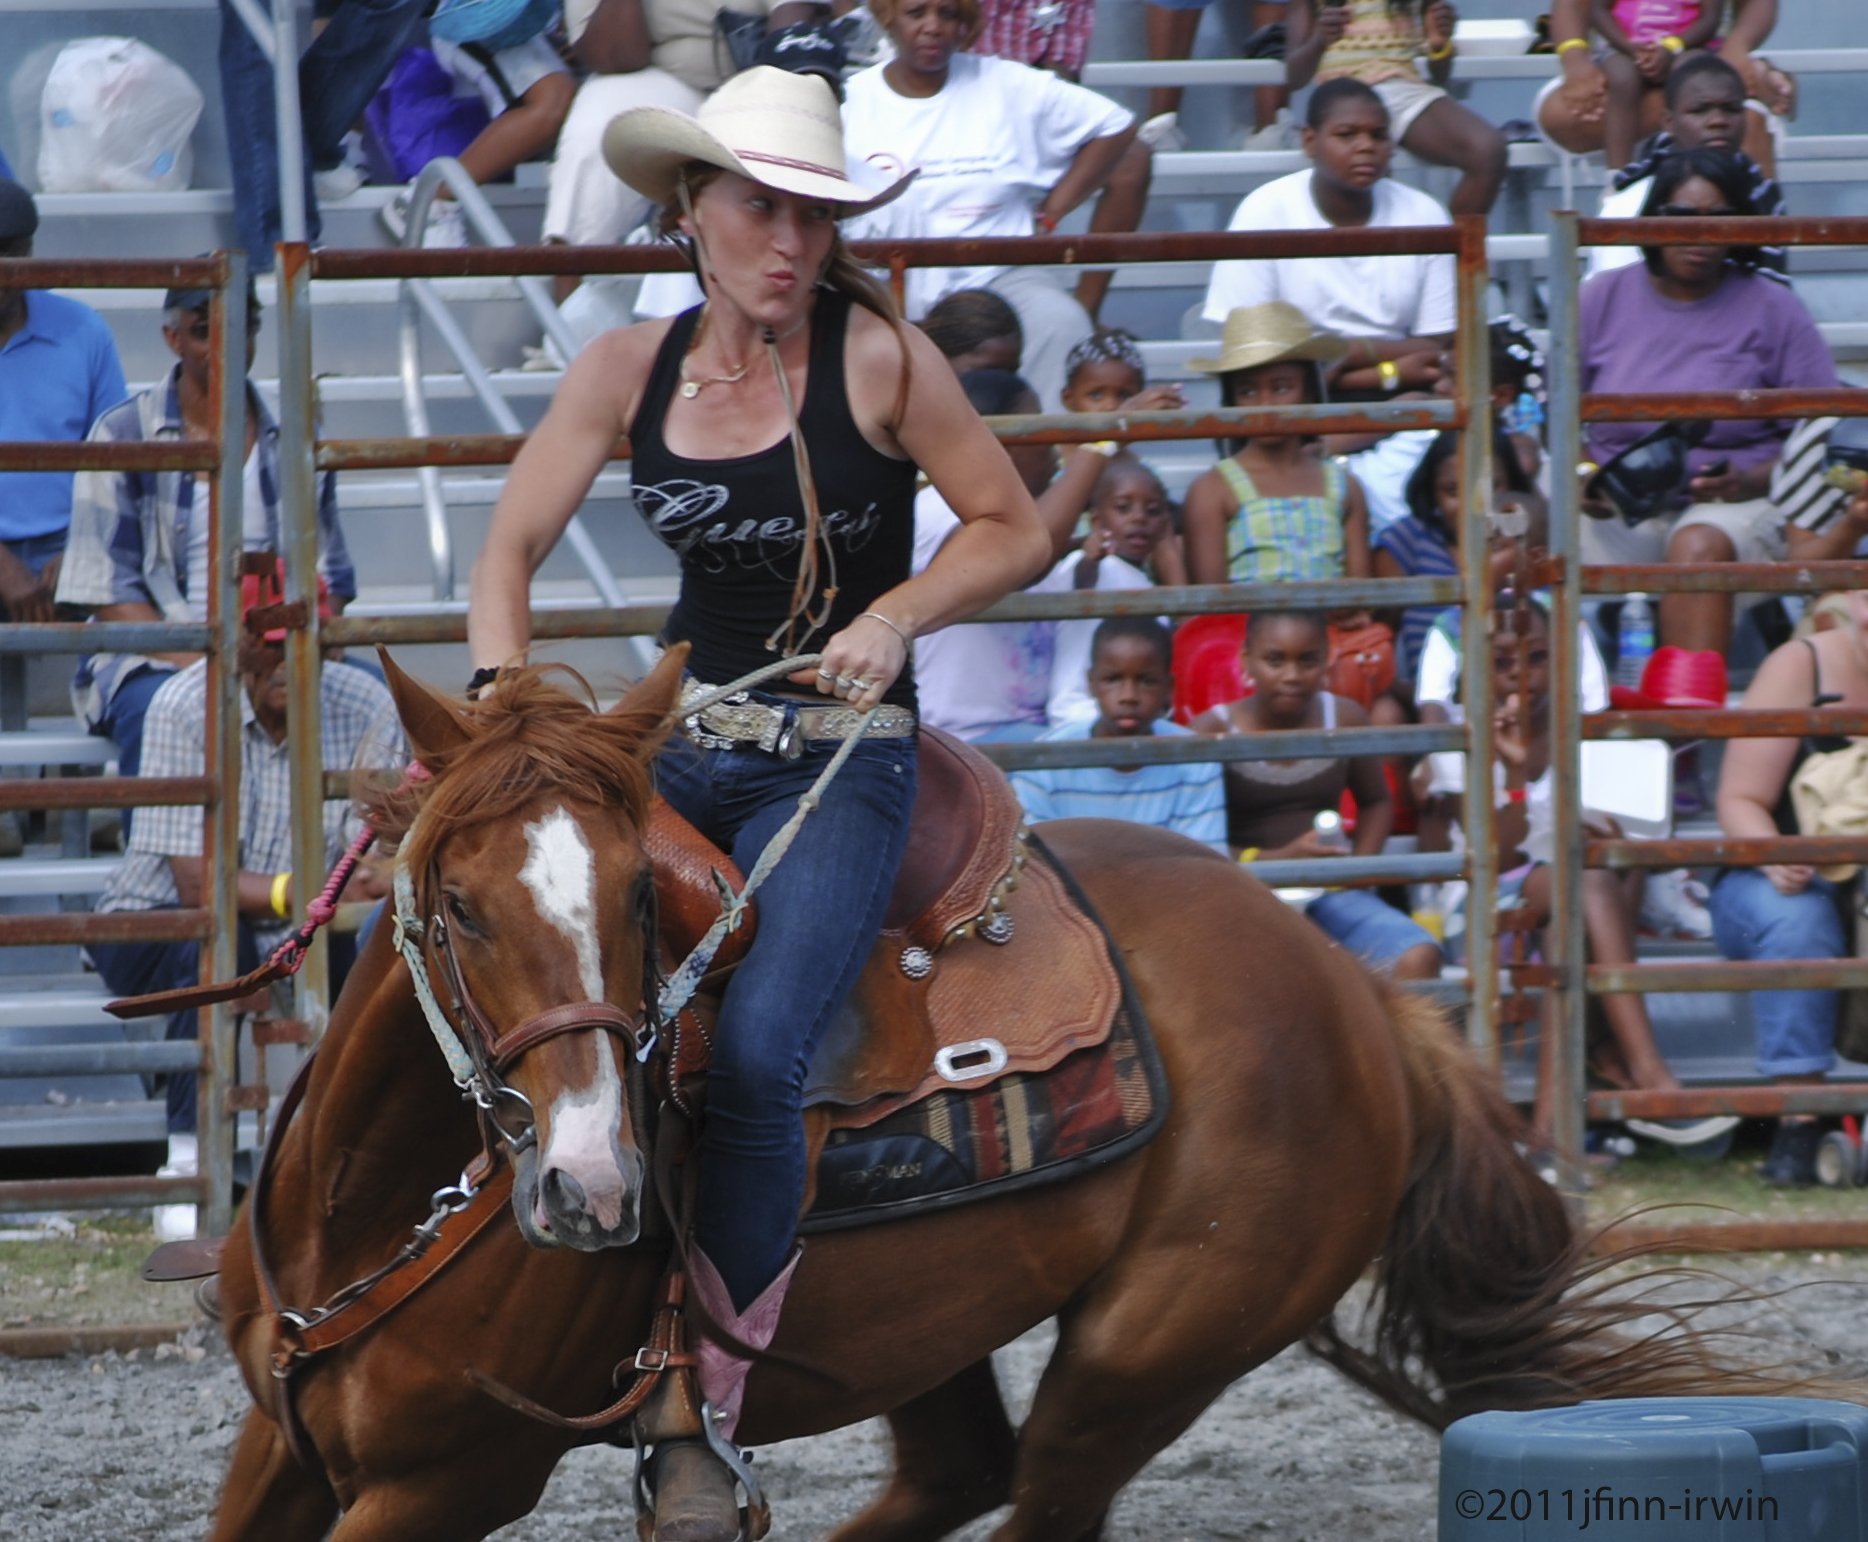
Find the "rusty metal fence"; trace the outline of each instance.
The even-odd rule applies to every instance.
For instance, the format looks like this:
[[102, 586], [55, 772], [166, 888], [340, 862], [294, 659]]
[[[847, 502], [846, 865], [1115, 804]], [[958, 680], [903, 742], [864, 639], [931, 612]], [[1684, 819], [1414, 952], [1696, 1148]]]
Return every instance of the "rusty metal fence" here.
[[[184, 261], [0, 260], [0, 287], [11, 290], [103, 287], [211, 289], [209, 392], [217, 412], [212, 439], [101, 443], [0, 443], [0, 470], [83, 470], [205, 474], [208, 484], [210, 584], [204, 622], [0, 623], [0, 655], [199, 652], [207, 659], [205, 775], [185, 778], [12, 778], [0, 782], [0, 811], [194, 805], [204, 807], [204, 891], [197, 907], [109, 913], [8, 914], [0, 917], [0, 946], [197, 941], [210, 978], [231, 978], [236, 972], [241, 687], [236, 659], [246, 423], [246, 262], [238, 253]], [[199, 1074], [200, 1161], [197, 1177], [108, 1177], [0, 1182], [0, 1213], [193, 1202], [208, 1233], [225, 1232], [232, 1221], [236, 1104], [236, 1022], [229, 1005], [203, 1011], [199, 1041], [0, 1048], [0, 1075]]]
[[[1832, 707], [1780, 711], [1683, 709], [1582, 714], [1574, 641], [1584, 595], [1727, 592], [1809, 594], [1868, 587], [1868, 561], [1702, 564], [1583, 567], [1579, 560], [1581, 481], [1563, 470], [1581, 465], [1583, 423], [1868, 416], [1868, 393], [1856, 390], [1769, 390], [1585, 396], [1581, 389], [1578, 291], [1582, 248], [1590, 246], [1743, 245], [1868, 245], [1868, 219], [1675, 218], [1607, 221], [1563, 211], [1551, 216], [1550, 452], [1553, 477], [1553, 669], [1556, 860], [1552, 863], [1556, 912], [1573, 920], [1553, 945], [1548, 987], [1557, 995], [1558, 1142], [1568, 1153], [1580, 1152], [1585, 1119], [1655, 1118], [1730, 1113], [1752, 1117], [1868, 1111], [1868, 1085], [1697, 1087], [1672, 1091], [1588, 1092], [1584, 1083], [1584, 997], [1625, 992], [1717, 992], [1868, 987], [1868, 959], [1604, 966], [1586, 964], [1580, 917], [1584, 868], [1669, 868], [1688, 865], [1756, 866], [1780, 861], [1868, 861], [1868, 838], [1796, 837], [1657, 841], [1585, 840], [1582, 821], [1580, 751], [1584, 739], [1720, 739], [1868, 734], [1868, 712]], [[1712, 1237], [1738, 1247], [1868, 1246], [1868, 1221], [1669, 1227], [1667, 1233], [1683, 1243]]]
[[[1015, 264], [1019, 266], [1445, 253], [1458, 267], [1457, 387], [1450, 400], [1285, 408], [1003, 418], [992, 424], [1005, 443], [1195, 440], [1255, 433], [1393, 431], [1407, 427], [1460, 430], [1459, 578], [1394, 578], [1011, 596], [978, 621], [1187, 616], [1281, 609], [1460, 607], [1465, 723], [1266, 733], [1223, 739], [1084, 740], [991, 746], [1005, 767], [1285, 759], [1319, 755], [1466, 753], [1465, 852], [1256, 864], [1254, 871], [1273, 884], [1466, 879], [1468, 1034], [1478, 1051], [1497, 1065], [1502, 1021], [1524, 1019], [1522, 992], [1537, 987], [1554, 994], [1560, 1027], [1558, 1139], [1580, 1152], [1584, 1119], [1729, 1111], [1744, 1114], [1868, 1109], [1868, 1085], [1585, 1094], [1582, 1056], [1584, 995], [1608, 990], [1752, 990], [1787, 983], [1868, 986], [1868, 961], [1586, 967], [1580, 896], [1583, 867], [1669, 867], [1804, 858], [1868, 858], [1868, 841], [1583, 841], [1579, 792], [1582, 739], [1868, 731], [1868, 712], [1580, 714], [1577, 640], [1583, 594], [1684, 592], [1697, 588], [1814, 592], [1868, 584], [1868, 563], [1585, 570], [1578, 565], [1578, 496], [1572, 477], [1555, 478], [1550, 561], [1538, 578], [1553, 588], [1555, 906], [1548, 953], [1540, 964], [1516, 959], [1501, 972], [1499, 940], [1513, 922], [1477, 897], [1494, 894], [1493, 615], [1486, 565], [1492, 495], [1489, 351], [1483, 221], [1463, 218], [1450, 228], [1095, 236], [858, 245], [858, 256], [889, 272], [898, 289], [908, 267]], [[311, 340], [312, 280], [620, 273], [678, 270], [680, 256], [666, 247], [310, 251], [300, 244], [279, 249], [282, 497], [285, 508], [296, 871], [314, 872], [322, 861], [322, 799], [347, 793], [347, 777], [324, 769], [317, 737], [321, 648], [461, 642], [466, 620], [454, 612], [318, 619], [316, 603], [315, 481], [321, 471], [510, 463], [524, 436], [507, 434], [321, 440], [316, 437]], [[1579, 245], [1707, 239], [1706, 221], [1649, 221], [1635, 227], [1557, 216], [1553, 236], [1551, 419], [1553, 464], [1573, 467], [1584, 420], [1861, 411], [1840, 393], [1754, 393], [1742, 402], [1713, 392], [1656, 400], [1584, 400], [1577, 389], [1575, 267]], [[218, 545], [214, 617], [206, 629], [0, 628], [0, 651], [83, 651], [99, 647], [232, 646], [234, 562]], [[204, 1097], [204, 1221], [224, 1226], [233, 1128], [224, 1115], [231, 1086], [232, 1023], [222, 1008], [199, 1059], [215, 1096]], [[224, 361], [238, 357], [241, 307], [226, 307], [238, 260], [144, 266], [151, 287], [212, 269], [220, 392], [236, 428], [244, 405]], [[199, 466], [215, 473], [215, 508], [237, 510], [239, 479], [218, 480], [218, 446], [56, 446], [60, 464]], [[537, 612], [538, 641], [653, 635], [668, 607], [650, 604]], [[163, 795], [208, 801], [216, 839], [232, 843], [231, 803], [214, 795], [237, 772], [233, 683], [221, 669], [216, 768], [201, 784]], [[1747, 240], [1868, 243], [1868, 221], [1747, 221]], [[20, 263], [0, 266], [0, 282], [126, 284], [126, 264]], [[185, 922], [214, 939], [214, 976], [232, 973], [231, 864], [218, 864], [214, 910]], [[315, 1026], [325, 1015], [327, 986], [321, 955], [300, 975], [298, 1016]], [[155, 801], [143, 785], [85, 781], [89, 805]], [[51, 447], [0, 446], [0, 466], [53, 464]], [[1839, 1236], [1833, 1223], [1806, 1235], [1810, 1246], [1868, 1242], [1868, 1225]], [[1727, 1237], [1738, 1246], [1787, 1246], [1782, 1228]], [[13, 917], [28, 926], [122, 924], [98, 917]], [[4, 795], [7, 807], [44, 806], [46, 784]], [[1517, 994], [1515, 1014], [1501, 1002], [1501, 983]]]
[[[1313, 256], [1446, 255], [1458, 270], [1457, 389], [1453, 399], [1295, 408], [1022, 416], [989, 420], [1006, 444], [1213, 439], [1256, 433], [1462, 430], [1462, 578], [1373, 579], [1156, 589], [1145, 594], [1014, 595], [975, 619], [981, 621], [1093, 618], [1122, 614], [1185, 616], [1240, 613], [1273, 604], [1284, 610], [1467, 604], [1468, 722], [1256, 735], [1220, 740], [1153, 740], [982, 746], [1003, 766], [1125, 765], [1145, 761], [1277, 759], [1318, 754], [1422, 754], [1435, 750], [1467, 750], [1470, 763], [1490, 766], [1490, 669], [1471, 667], [1488, 645], [1492, 596], [1483, 578], [1492, 482], [1484, 222], [1464, 219], [1439, 228], [1110, 235], [857, 243], [852, 250], [867, 264], [888, 272], [898, 299], [909, 267], [1004, 265], [1092, 266]], [[670, 247], [557, 247], [321, 252], [281, 247], [281, 320], [291, 347], [309, 346], [309, 280], [682, 271], [683, 258]], [[1494, 864], [1491, 801], [1478, 799], [1469, 818], [1469, 852], [1266, 863], [1255, 869], [1269, 882], [1413, 882], [1467, 877], [1478, 893], [1491, 892]], [[296, 484], [321, 471], [505, 464], [517, 454], [523, 435], [483, 434], [300, 442]], [[435, 613], [306, 622], [307, 665], [316, 668], [311, 628], [325, 645], [458, 643], [467, 633], [460, 614]], [[535, 613], [534, 640], [653, 634], [667, 616], [667, 606], [637, 606]], [[1470, 1036], [1490, 1058], [1498, 1057], [1493, 917], [1487, 906], [1468, 917], [1468, 953], [1475, 962], [1468, 997]], [[282, 422], [291, 424], [309, 413], [309, 376], [288, 375], [282, 363]], [[295, 674], [293, 703], [316, 701], [315, 680]], [[626, 460], [628, 444], [619, 440], [614, 457]]]

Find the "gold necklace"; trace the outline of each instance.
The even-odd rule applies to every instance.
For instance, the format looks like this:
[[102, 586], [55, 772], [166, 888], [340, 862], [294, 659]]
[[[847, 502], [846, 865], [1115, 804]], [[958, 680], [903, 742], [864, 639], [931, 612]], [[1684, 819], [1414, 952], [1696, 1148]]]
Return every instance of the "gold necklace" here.
[[[693, 339], [678, 369], [681, 382], [680, 393], [684, 399], [693, 400], [707, 385], [718, 384], [734, 385], [741, 382], [749, 371], [752, 361], [748, 360], [731, 373], [694, 379], [687, 374], [687, 361], [696, 353], [704, 338], [711, 313], [709, 308], [704, 310]], [[767, 339], [773, 343], [781, 343], [797, 333], [811, 318], [808, 310], [805, 315], [782, 335]]]

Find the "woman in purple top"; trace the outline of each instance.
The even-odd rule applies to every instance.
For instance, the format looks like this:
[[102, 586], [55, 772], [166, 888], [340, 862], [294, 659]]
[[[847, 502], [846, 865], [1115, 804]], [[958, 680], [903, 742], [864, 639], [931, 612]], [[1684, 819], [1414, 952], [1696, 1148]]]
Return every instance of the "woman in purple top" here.
[[[1707, 245], [1643, 248], [1643, 262], [1596, 275], [1583, 286], [1580, 299], [1581, 381], [1585, 394], [1833, 387], [1839, 384], [1831, 356], [1806, 308], [1788, 287], [1758, 275], [1756, 249]], [[1810, 560], [1823, 537], [1791, 527], [1768, 497], [1771, 473], [1792, 424], [1771, 420], [1717, 421], [1687, 459], [1691, 477], [1675, 509], [1631, 526], [1600, 506], [1583, 531], [1583, 560], [1598, 563]], [[1671, 154], [1656, 170], [1643, 216], [1750, 215], [1749, 176], [1733, 155], [1701, 148]], [[1735, 602], [1731, 595], [1685, 594], [1665, 596], [1660, 607], [1660, 641], [1689, 649], [1725, 651], [1732, 629]], [[1586, 457], [1601, 465], [1655, 426], [1645, 423], [1600, 423], [1587, 426]]]

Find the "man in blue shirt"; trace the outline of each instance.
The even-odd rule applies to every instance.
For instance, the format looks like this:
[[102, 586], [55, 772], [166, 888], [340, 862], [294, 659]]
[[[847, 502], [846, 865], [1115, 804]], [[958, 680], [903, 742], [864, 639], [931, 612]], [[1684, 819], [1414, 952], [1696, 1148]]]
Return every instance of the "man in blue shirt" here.
[[[99, 415], [129, 395], [114, 342], [103, 320], [88, 306], [49, 292], [0, 289], [0, 441], [82, 441]], [[72, 471], [0, 472], [0, 620], [35, 622], [51, 620], [59, 565], [72, 513]], [[30, 257], [39, 216], [30, 194], [15, 181], [0, 179], [0, 257]]]

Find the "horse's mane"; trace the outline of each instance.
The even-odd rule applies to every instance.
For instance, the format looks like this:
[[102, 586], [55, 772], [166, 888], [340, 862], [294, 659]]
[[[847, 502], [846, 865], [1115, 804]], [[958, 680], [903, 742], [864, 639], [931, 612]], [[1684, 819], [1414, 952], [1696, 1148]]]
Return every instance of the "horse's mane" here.
[[512, 815], [543, 793], [557, 792], [574, 801], [619, 808], [632, 826], [644, 825], [653, 793], [650, 761], [669, 729], [668, 713], [625, 701], [608, 712], [597, 711], [594, 691], [581, 674], [564, 664], [509, 667], [479, 702], [448, 704], [466, 737], [445, 745], [423, 744], [418, 752], [429, 776], [394, 793], [372, 796], [370, 812], [386, 845], [398, 846], [415, 879], [419, 899], [427, 905], [426, 882], [441, 844], [464, 829]]

